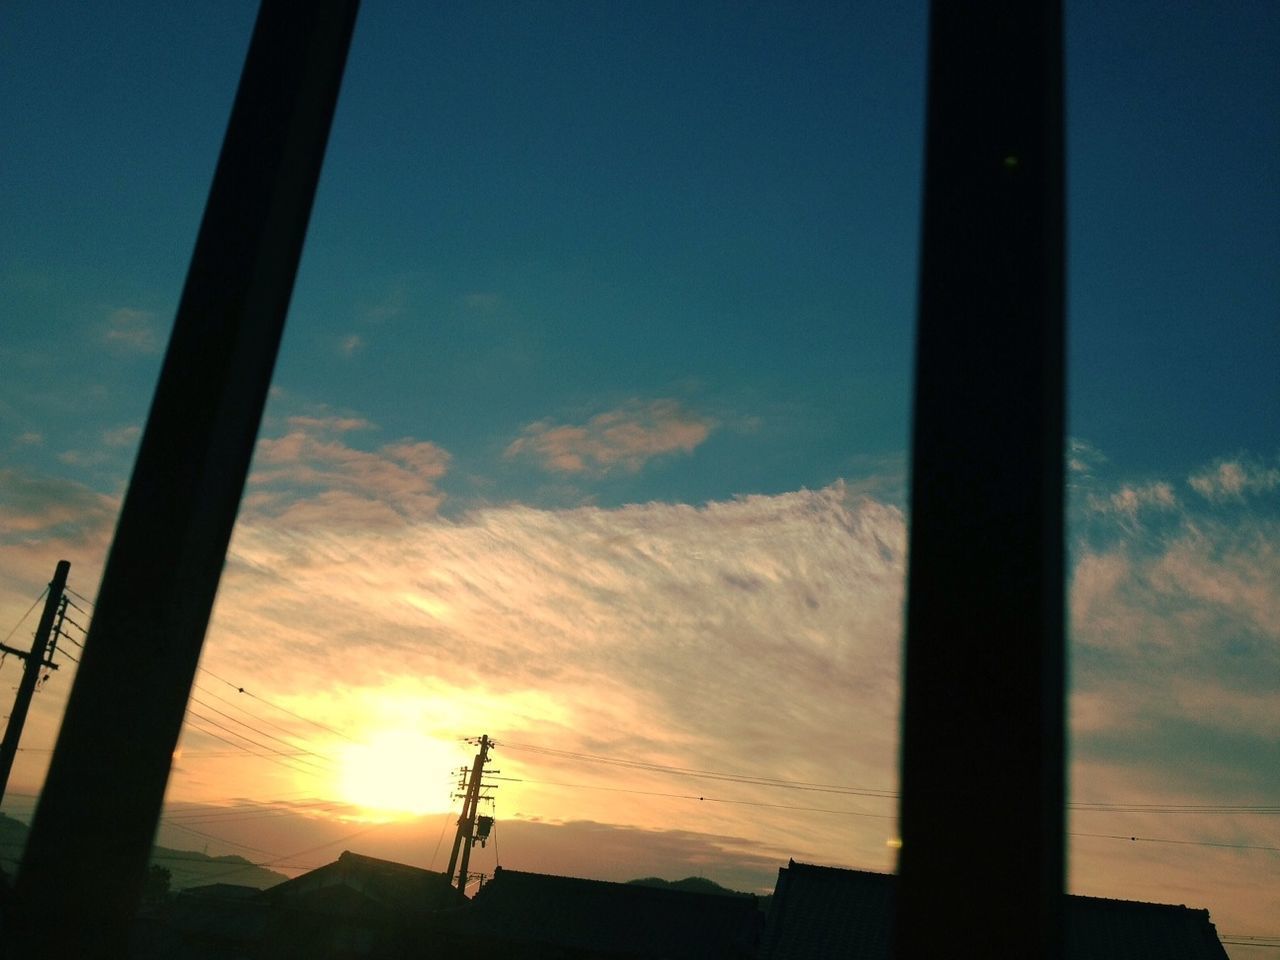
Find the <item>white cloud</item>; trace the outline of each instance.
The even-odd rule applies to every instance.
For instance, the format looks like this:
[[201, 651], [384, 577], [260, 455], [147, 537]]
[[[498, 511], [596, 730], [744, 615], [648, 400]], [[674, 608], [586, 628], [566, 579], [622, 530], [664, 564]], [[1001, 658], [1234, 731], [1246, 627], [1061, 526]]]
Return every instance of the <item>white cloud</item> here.
[[373, 427], [362, 418], [333, 416], [295, 416], [288, 419], [285, 435], [259, 439], [244, 506], [249, 513], [268, 513], [294, 522], [384, 526], [433, 515], [444, 498], [435, 483], [447, 472], [450, 455], [432, 443], [408, 439], [379, 446], [376, 450], [364, 450], [348, 445], [343, 435]]
[[1108, 494], [1090, 494], [1087, 500], [1088, 507], [1095, 512], [1115, 514], [1134, 522], [1142, 510], [1170, 511], [1177, 508], [1178, 502], [1172, 486], [1168, 482], [1158, 481], [1145, 484], [1135, 485], [1127, 484]]
[[128, 447], [136, 445], [140, 438], [142, 430], [141, 425], [132, 424], [105, 431], [102, 436], [103, 443], [109, 447]]
[[[828, 756], [841, 756], [839, 780], [881, 788], [892, 783], [898, 710], [899, 630], [905, 531], [901, 512], [835, 487], [693, 506], [655, 503], [608, 510], [591, 507], [553, 511], [514, 506], [481, 510], [452, 523], [434, 516], [395, 528], [282, 521], [252, 515], [237, 528], [208, 654], [223, 663], [250, 663], [261, 684], [306, 699], [326, 716], [344, 715], [339, 688], [383, 690], [382, 695], [452, 705], [437, 716], [446, 737], [485, 731], [501, 739], [596, 752], [603, 750], [704, 769], [770, 770], [771, 775], [829, 781]], [[602, 815], [599, 795], [513, 786], [504, 794], [528, 813], [554, 810], [562, 817]], [[617, 787], [617, 770], [507, 755], [502, 762], [517, 774]], [[690, 826], [724, 832], [740, 820], [741, 809], [707, 805]], [[780, 829], [795, 850], [815, 850], [802, 815], [784, 816]], [[852, 844], [888, 864], [881, 820], [858, 821], [871, 832]], [[738, 787], [728, 796], [777, 802], [777, 791]], [[639, 822], [651, 822], [642, 798], [628, 807]], [[879, 800], [872, 812], [887, 815], [893, 804]], [[853, 809], [869, 801], [835, 798]]]
[[549, 420], [538, 421], [525, 427], [522, 435], [508, 446], [505, 455], [509, 459], [525, 456], [540, 462], [544, 469], [558, 473], [600, 476], [615, 470], [634, 473], [655, 457], [677, 453], [690, 453], [706, 440], [715, 425], [711, 420], [688, 413], [675, 400], [663, 399], [644, 404], [636, 403], [597, 415], [582, 425], [556, 424]]
[[338, 349], [341, 354], [346, 357], [350, 357], [364, 348], [364, 340], [360, 335], [352, 333], [345, 336], [339, 342]]
[[155, 314], [151, 311], [137, 309], [129, 307], [121, 307], [113, 310], [107, 316], [103, 337], [107, 344], [130, 352], [143, 353], [154, 353], [159, 351], [161, 345]]
[[1280, 467], [1268, 466], [1251, 459], [1219, 460], [1212, 466], [1193, 473], [1188, 480], [1192, 488], [1203, 497], [1213, 503], [1243, 500], [1246, 495], [1257, 495], [1271, 492], [1280, 488]]
[[[448, 454], [420, 440], [355, 446], [374, 427], [360, 417], [322, 414], [288, 419], [260, 450], [254, 482], [238, 523], [203, 663], [300, 713], [352, 730], [401, 715], [422, 732], [444, 739], [485, 732], [505, 741], [698, 768], [886, 789], [896, 782], [901, 613], [906, 527], [902, 512], [844, 486], [711, 503], [541, 510], [516, 505], [488, 508], [448, 521], [436, 511]], [[1278, 776], [1268, 763], [1280, 725], [1273, 692], [1280, 667], [1280, 519], [1260, 508], [1225, 510], [1154, 480], [1096, 492], [1109, 509], [1091, 514], [1076, 548], [1071, 584], [1073, 790], [1087, 799], [1262, 802]], [[645, 829], [677, 819], [692, 833], [735, 840], [725, 859], [781, 854], [883, 869], [891, 866], [892, 799], [797, 793], [658, 774], [510, 749], [498, 752], [507, 781], [499, 798], [507, 817], [622, 823]], [[19, 490], [22, 501], [0, 517], [3, 572], [34, 569], [33, 583], [76, 535], [103, 551], [113, 509], [81, 488], [4, 479], [0, 487]], [[1153, 855], [1145, 880], [1132, 863], [1078, 839], [1073, 843], [1072, 882], [1098, 895], [1142, 895], [1212, 906], [1195, 864]], [[1165, 822], [1165, 835], [1267, 843], [1256, 818]], [[1073, 829], [1108, 833], [1145, 828], [1118, 815], [1073, 814]], [[200, 771], [193, 756], [174, 789], [196, 790]], [[838, 815], [748, 805], [778, 804], [845, 810]], [[15, 620], [31, 598], [0, 594]], [[746, 801], [741, 805], [672, 799], [670, 793]], [[1131, 524], [1145, 510], [1161, 523]]]
[[60, 452], [56, 458], [62, 463], [68, 466], [83, 468], [96, 466], [105, 462], [107, 458], [105, 454], [100, 451], [85, 451], [72, 449]]
[[1067, 468], [1072, 473], [1087, 476], [1092, 474], [1095, 469], [1107, 462], [1107, 458], [1097, 447], [1082, 439], [1073, 437], [1068, 439], [1067, 446]]

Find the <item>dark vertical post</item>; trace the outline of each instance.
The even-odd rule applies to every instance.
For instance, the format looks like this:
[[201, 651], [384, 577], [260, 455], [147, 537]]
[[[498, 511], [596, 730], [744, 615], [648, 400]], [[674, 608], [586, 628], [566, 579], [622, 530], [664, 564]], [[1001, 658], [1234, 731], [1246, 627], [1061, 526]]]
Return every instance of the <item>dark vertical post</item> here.
[[979, 952], [984, 956], [1060, 957], [1063, 884], [1063, 443], [1064, 413], [1062, 37], [1060, 0], [981, 0], [971, 3], [934, 2], [930, 25], [925, 184], [914, 419], [902, 765], [901, 849], [894, 949], [899, 960]]
[[[15, 956], [121, 957], [139, 898], [175, 748], [256, 436], [290, 299], [354, 24], [357, 0], [264, 0], [259, 12], [154, 399], [102, 581], [85, 648], [27, 846], [5, 941]], [[39, 905], [53, 892], [60, 902], [57, 923]]]
[[473, 761], [473, 765], [464, 795], [464, 801], [449, 862], [447, 874], [451, 884], [461, 851], [462, 863], [458, 884], [459, 893], [465, 893], [467, 867], [469, 863], [471, 840], [474, 834], [474, 824], [478, 806], [478, 802], [488, 749], [491, 744], [486, 734], [480, 738], [478, 751]]
[[458, 892], [465, 895], [470, 859], [475, 841], [475, 827], [481, 790], [488, 750], [491, 744], [486, 734], [481, 736], [480, 751], [477, 756], [471, 791], [470, 807], [466, 822], [466, 831], [459, 870]]
[[49, 585], [46, 600], [29, 653], [25, 654], [24, 668], [0, 748], [0, 801], [3, 800], [33, 694], [41, 671], [45, 666], [46, 653], [54, 620], [62, 600], [70, 565], [67, 560], [60, 560], [56, 565], [53, 577]]

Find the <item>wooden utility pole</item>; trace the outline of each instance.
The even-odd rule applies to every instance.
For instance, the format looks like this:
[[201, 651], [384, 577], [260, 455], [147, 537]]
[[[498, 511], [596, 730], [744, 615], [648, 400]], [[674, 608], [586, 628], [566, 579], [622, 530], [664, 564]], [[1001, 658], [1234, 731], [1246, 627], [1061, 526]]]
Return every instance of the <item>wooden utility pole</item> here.
[[475, 841], [475, 822], [482, 784], [483, 768], [488, 761], [488, 750], [494, 743], [483, 734], [479, 740], [479, 750], [474, 760], [469, 778], [465, 783], [462, 812], [460, 816], [448, 868], [449, 883], [452, 883], [461, 852], [461, 865], [459, 870], [457, 886], [459, 893], [464, 893], [471, 849]]
[[49, 586], [45, 604], [30, 651], [23, 651], [0, 644], [0, 650], [25, 660], [24, 669], [0, 749], [0, 802], [3, 799], [32, 697], [41, 671], [45, 667], [57, 670], [57, 665], [46, 659], [46, 653], [55, 617], [60, 610], [70, 566], [67, 560], [59, 560]]

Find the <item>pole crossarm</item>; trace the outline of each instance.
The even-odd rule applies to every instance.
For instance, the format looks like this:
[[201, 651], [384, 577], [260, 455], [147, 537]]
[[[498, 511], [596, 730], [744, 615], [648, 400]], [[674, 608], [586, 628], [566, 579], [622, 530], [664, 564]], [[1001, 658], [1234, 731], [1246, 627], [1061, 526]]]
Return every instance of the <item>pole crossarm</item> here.
[[2, 644], [4, 654], [11, 653], [23, 659], [24, 666], [3, 738], [0, 742], [0, 801], [5, 794], [32, 698], [33, 697], [42, 667], [58, 668], [46, 658], [57, 626], [59, 609], [64, 609], [62, 601], [70, 566], [69, 561], [61, 560], [57, 564], [49, 586], [43, 610], [29, 651], [21, 651]]
[[[26, 651], [11, 647], [0, 642], [0, 653], [16, 656], [26, 661], [31, 657], [30, 651]], [[60, 668], [60, 665], [52, 660], [47, 659], [42, 661], [42, 665], [55, 670]]]

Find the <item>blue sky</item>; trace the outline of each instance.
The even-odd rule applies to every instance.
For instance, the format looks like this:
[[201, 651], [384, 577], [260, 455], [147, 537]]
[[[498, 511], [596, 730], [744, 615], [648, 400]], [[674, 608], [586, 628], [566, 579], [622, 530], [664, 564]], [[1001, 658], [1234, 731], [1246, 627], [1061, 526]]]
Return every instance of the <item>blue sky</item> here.
[[[444, 484], [460, 505], [487, 494], [462, 478], [483, 474], [491, 496], [537, 497], [523, 472], [503, 471], [493, 458], [530, 421], [572, 422], [638, 397], [672, 397], [718, 422], [698, 461], [676, 457], [645, 477], [614, 478], [590, 491], [604, 503], [656, 497], [690, 500], [822, 485], [905, 448], [922, 132], [924, 11], [921, 4], [798, 12], [762, 5], [732, 16], [728, 7], [515, 5], [431, 13], [409, 4], [372, 6], [362, 15], [303, 265], [277, 383], [300, 401], [370, 415], [385, 436], [426, 435], [452, 452], [456, 472]], [[1274, 101], [1275, 13], [1262, 3], [1224, 18], [1192, 5], [1129, 10], [1122, 21], [1102, 6], [1069, 8], [1071, 430], [1136, 470], [1182, 469], [1238, 450], [1273, 453], [1280, 409], [1272, 374], [1279, 347], [1275, 160], [1280, 144]], [[66, 392], [106, 391], [94, 412], [137, 422], [158, 357], [120, 357], [108, 372], [96, 341], [114, 311], [133, 311], [136, 335], [159, 345], [182, 280], [252, 17], [250, 3], [177, 12], [138, 5], [123, 14], [30, 6], [11, 13], [5, 52], [6, 119], [4, 276], [12, 340], [29, 352], [9, 358], [48, 392], [18, 391], [5, 413], [19, 429], [47, 416], [43, 400], [74, 407]]]
[[[367, 2], [357, 29], [260, 445], [205, 661], [224, 676], [250, 663], [265, 692], [360, 727], [381, 701], [435, 729], [523, 736], [582, 752], [629, 751], [677, 765], [817, 778], [829, 754], [811, 745], [827, 716], [761, 720], [754, 709], [785, 670], [790, 701], [818, 703], [856, 687], [847, 782], [893, 786], [907, 439], [923, 137], [925, 7], [921, 4], [497, 4], [456, 9]], [[1068, 4], [1068, 179], [1074, 787], [1080, 797], [1274, 805], [1280, 713], [1265, 693], [1280, 682], [1276, 541], [1280, 530], [1280, 79], [1280, 20], [1272, 4], [1240, 2], [1226, 16], [1212, 4]], [[91, 597], [172, 320], [252, 24], [253, 4], [132, 5], [126, 10], [25, 2], [7, 6], [0, 29], [0, 365], [0, 627], [17, 620], [58, 556], [71, 555], [78, 589]], [[1101, 840], [1077, 841], [1073, 879], [1085, 892], [1203, 904], [1260, 934], [1280, 888], [1276, 853], [1217, 851], [1218, 861], [1129, 861]], [[802, 826], [711, 817], [696, 824], [706, 837], [746, 837], [760, 855], [889, 868], [883, 824], [815, 848]], [[1084, 818], [1081, 830], [1280, 846], [1272, 816], [1104, 823]], [[667, 814], [639, 799], [590, 811], [554, 791], [520, 800], [526, 818], [605, 819], [619, 829], [653, 829]], [[175, 774], [177, 797], [219, 803], [213, 773]], [[52, 687], [32, 735], [53, 729], [59, 693]], [[350, 673], [336, 650], [372, 650], [372, 665]], [[1220, 890], [1247, 880], [1263, 894], [1221, 899]], [[405, 688], [396, 662], [437, 679]], [[734, 664], [714, 683], [702, 676], [708, 657]], [[476, 653], [464, 669], [443, 654], [462, 645]]]

